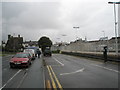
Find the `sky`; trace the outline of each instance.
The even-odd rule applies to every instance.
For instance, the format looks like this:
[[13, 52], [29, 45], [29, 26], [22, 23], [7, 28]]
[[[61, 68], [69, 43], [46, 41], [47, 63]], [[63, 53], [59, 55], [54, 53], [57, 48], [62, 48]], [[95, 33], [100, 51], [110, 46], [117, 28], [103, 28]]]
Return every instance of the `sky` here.
[[[10, 34], [16, 37], [19, 33], [24, 39], [24, 41], [35, 40], [33, 41], [38, 41], [42, 36], [46, 36], [50, 38], [53, 42], [53, 43], [58, 42], [68, 42], [75, 41], [77, 37], [78, 38], [82, 38], [84, 41], [85, 37], [86, 37], [88, 41], [97, 40], [98, 40], [102, 37], [104, 37], [104, 35], [110, 39], [111, 38], [115, 36], [114, 29], [114, 17], [113, 6], [112, 4], [108, 4], [109, 1], [120, 1], [118, 0], [19, 0], [5, 0], [0, 3], [0, 8], [2, 12], [2, 14], [0, 14], [0, 24], [1, 28], [0, 29], [2, 33], [0, 35], [2, 40], [5, 41], [7, 40], [7, 35]], [[117, 11], [118, 11], [117, 5], [116, 7]], [[78, 28], [72, 28], [74, 27], [80, 27]]]

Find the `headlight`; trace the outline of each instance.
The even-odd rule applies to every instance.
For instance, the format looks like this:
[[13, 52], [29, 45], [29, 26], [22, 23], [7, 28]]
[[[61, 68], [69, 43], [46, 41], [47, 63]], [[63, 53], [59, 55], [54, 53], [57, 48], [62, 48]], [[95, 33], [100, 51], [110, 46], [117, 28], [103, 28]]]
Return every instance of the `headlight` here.
[[15, 61], [10, 61], [12, 63]]
[[27, 61], [21, 61], [24, 62], [29, 62]]

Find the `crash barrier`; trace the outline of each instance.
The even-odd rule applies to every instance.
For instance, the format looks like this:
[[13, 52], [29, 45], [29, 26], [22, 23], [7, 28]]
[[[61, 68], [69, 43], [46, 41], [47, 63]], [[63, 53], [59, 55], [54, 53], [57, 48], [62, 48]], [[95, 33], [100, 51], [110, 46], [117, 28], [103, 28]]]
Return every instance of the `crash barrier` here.
[[[100, 59], [104, 60], [104, 57], [102, 52], [80, 52], [70, 51], [72, 52], [66, 51], [61, 51], [62, 54], [72, 55], [77, 56], [79, 56], [91, 58]], [[120, 53], [117, 57], [115, 53], [108, 53], [107, 56], [107, 60], [111, 61], [115, 61], [120, 62]]]

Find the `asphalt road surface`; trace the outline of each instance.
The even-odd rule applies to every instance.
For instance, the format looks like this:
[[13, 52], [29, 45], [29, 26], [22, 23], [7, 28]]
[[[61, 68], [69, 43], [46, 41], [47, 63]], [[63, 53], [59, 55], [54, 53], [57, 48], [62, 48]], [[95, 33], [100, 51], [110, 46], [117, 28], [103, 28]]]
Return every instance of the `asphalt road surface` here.
[[39, 59], [37, 58], [33, 61], [32, 62], [31, 66], [27, 68], [17, 68], [11, 69], [9, 66], [9, 61], [12, 56], [10, 55], [8, 56], [6, 56], [2, 58], [2, 88], [43, 88], [45, 87], [44, 82], [44, 76], [42, 63], [42, 59], [40, 57]]
[[[78, 57], [66, 55], [58, 54], [53, 54], [52, 57], [43, 57], [39, 59], [37, 58], [33, 61], [31, 66], [28, 68], [19, 68], [11, 69], [9, 66], [9, 61], [12, 56], [11, 55], [3, 57], [1, 60], [2, 60], [2, 88], [46, 88], [44, 87], [51, 88], [61, 88], [61, 90], [65, 88], [118, 88], [118, 66], [115, 62], [114, 64], [110, 62], [105, 63], [101, 60], [85, 58]], [[44, 67], [43, 68], [43, 63], [42, 60], [45, 61], [44, 65], [46, 66]]]
[[62, 89], [67, 88], [118, 88], [118, 73], [120, 73], [118, 70], [118, 64], [109, 62], [105, 63], [101, 60], [85, 58], [78, 57], [66, 55], [59, 54], [55, 54], [51, 56], [53, 57], [46, 57], [42, 58], [44, 59], [46, 63], [45, 76], [46, 77], [45, 79], [47, 88], [60, 88]]

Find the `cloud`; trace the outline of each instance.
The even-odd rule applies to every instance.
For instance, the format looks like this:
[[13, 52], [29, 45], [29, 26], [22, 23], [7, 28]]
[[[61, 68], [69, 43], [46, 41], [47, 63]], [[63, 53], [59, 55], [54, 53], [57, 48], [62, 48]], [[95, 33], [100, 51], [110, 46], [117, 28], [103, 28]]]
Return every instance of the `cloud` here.
[[[15, 32], [13, 33], [18, 33], [23, 34], [25, 32], [29, 32], [31, 34], [30, 32], [35, 33], [35, 34], [43, 30], [44, 30], [48, 33], [49, 30], [57, 30], [64, 26], [64, 23], [63, 25], [59, 18], [60, 16], [59, 10], [60, 4], [55, 2], [51, 3], [51, 2], [43, 2], [39, 3], [17, 3], [17, 6], [16, 3], [10, 4], [11, 5], [6, 5], [6, 2], [3, 8], [3, 10], [7, 10], [2, 13], [6, 15], [2, 18], [4, 18], [6, 22], [4, 24], [6, 25], [4, 26], [5, 32], [8, 31], [10, 33]], [[25, 10], [19, 9], [18, 7], [19, 12], [17, 12], [17, 8], [12, 9], [14, 8], [13, 7], [20, 6], [21, 5], [27, 5], [27, 9]], [[9, 11], [13, 12], [13, 16], [12, 13], [10, 17], [9, 17], [6, 12]], [[23, 10], [22, 11], [22, 12], [19, 11]], [[15, 6], [13, 5], [15, 4]], [[11, 6], [12, 5], [14, 6]], [[8, 28], [5, 28], [6, 27]]]
[[[66, 0], [56, 1], [54, 0], [54, 2], [49, 1], [45, 2], [21, 2], [23, 3], [18, 2], [14, 3], [15, 2], [8, 3], [10, 2], [4, 3], [3, 8], [3, 34], [4, 38], [8, 35], [6, 34], [11, 34], [15, 33], [17, 36], [17, 34], [21, 34], [25, 39], [26, 40], [38, 40], [39, 38], [40, 37], [44, 35], [48, 36], [55, 42], [59, 40], [56, 38], [60, 38], [59, 41], [72, 41], [76, 39], [76, 36], [80, 38], [85, 38], [85, 36], [90, 40], [98, 39], [101, 37], [103, 37], [103, 29], [105, 32], [106, 36], [110, 37], [114, 36], [114, 22], [113, 9], [113, 5], [108, 5], [108, 0], [89, 0], [91, 1], [86, 0], [82, 1], [84, 0]], [[76, 31], [73, 27], [75, 26], [79, 26], [80, 28], [77, 30]], [[64, 36], [63, 38], [62, 34], [66, 34], [65, 38]]]

